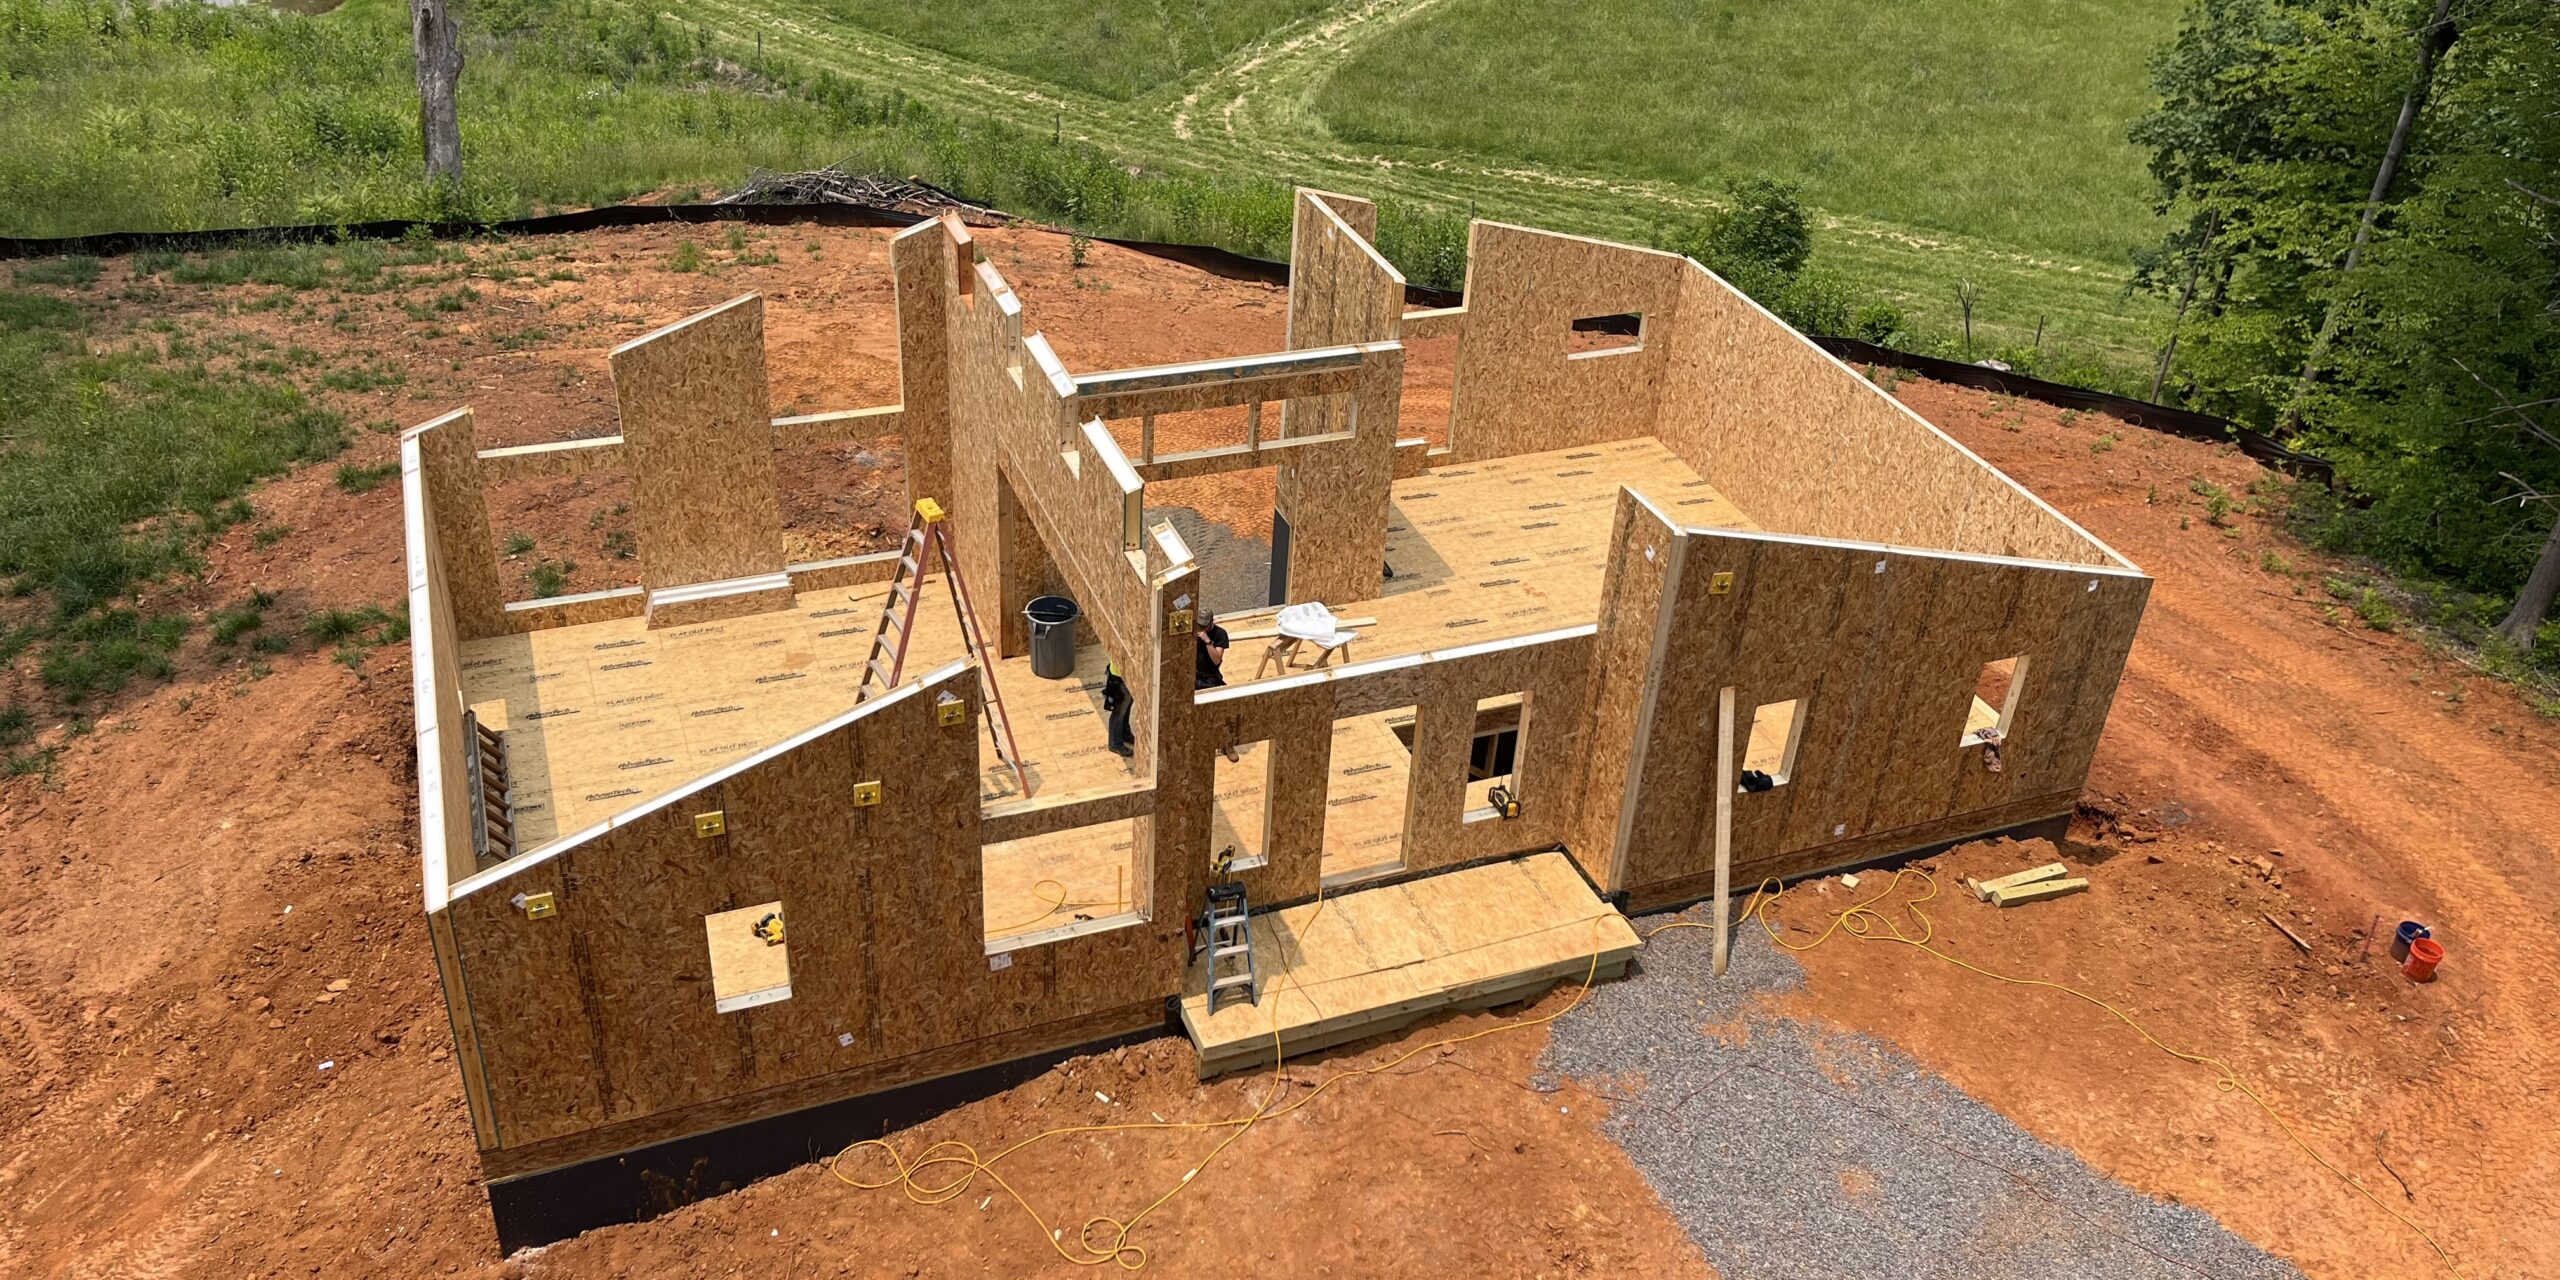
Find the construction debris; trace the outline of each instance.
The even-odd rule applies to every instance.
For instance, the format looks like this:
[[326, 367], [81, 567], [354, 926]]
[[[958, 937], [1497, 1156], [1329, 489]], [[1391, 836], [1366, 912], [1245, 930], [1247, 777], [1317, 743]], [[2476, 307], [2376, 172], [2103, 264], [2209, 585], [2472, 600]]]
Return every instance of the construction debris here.
[[999, 225], [1012, 221], [1008, 216], [919, 179], [855, 174], [831, 167], [794, 173], [753, 169], [741, 186], [712, 202], [727, 205], [784, 204], [847, 204], [927, 215], [956, 210], [968, 225]]
[[1989, 899], [1994, 905], [2005, 908], [2029, 902], [2070, 895], [2086, 890], [2090, 882], [2084, 878], [2048, 879], [2025, 885], [1992, 890]]
[[2311, 945], [2301, 936], [2271, 913], [2262, 912], [2262, 916], [2269, 923], [2286, 936], [2301, 953], [2308, 955], [2312, 950]]
[[1987, 880], [1966, 882], [1980, 901], [1994, 901], [1999, 890], [2017, 888], [2067, 875], [2067, 869], [2062, 863], [2048, 863], [2022, 871]]

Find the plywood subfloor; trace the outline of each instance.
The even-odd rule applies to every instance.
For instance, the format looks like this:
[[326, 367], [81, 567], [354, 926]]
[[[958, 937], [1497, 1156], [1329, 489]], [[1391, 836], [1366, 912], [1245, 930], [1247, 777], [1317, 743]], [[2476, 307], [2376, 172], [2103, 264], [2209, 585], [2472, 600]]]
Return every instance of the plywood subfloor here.
[[[886, 584], [801, 593], [793, 609], [686, 627], [649, 630], [640, 619], [617, 620], [468, 642], [460, 655], [465, 699], [485, 725], [505, 731], [521, 850], [582, 829], [840, 713], [853, 705]], [[996, 670], [1036, 794], [1102, 787], [1134, 777], [1124, 761], [1107, 751], [1099, 696], [1104, 656], [1088, 647], [1073, 678], [1051, 682], [1032, 677], [1027, 659], [1005, 659]], [[936, 581], [924, 602], [907, 674], [918, 674], [961, 654], [954, 614]], [[982, 734], [983, 794], [989, 802], [1012, 798], [1017, 788]]]
[[1597, 965], [1600, 976], [1615, 976], [1641, 943], [1623, 917], [1593, 894], [1561, 853], [1542, 853], [1407, 882], [1335, 895], [1323, 902], [1257, 915], [1251, 925], [1263, 983], [1259, 1005], [1229, 1004], [1213, 1016], [1206, 1013], [1205, 970], [1195, 965], [1181, 1007], [1184, 1025], [1198, 1047], [1203, 1077], [1271, 1061], [1275, 1027], [1282, 1047], [1295, 1054], [1394, 1029], [1432, 1012], [1523, 999], [1556, 980], [1578, 982]]
[[[674, 789], [852, 707], [887, 584], [802, 592], [793, 609], [653, 632], [637, 617], [468, 642], [460, 653], [465, 703], [507, 737], [518, 848], [526, 852]], [[1347, 611], [1380, 619], [1354, 653], [1362, 659], [1591, 621], [1618, 486], [1633, 484], [1686, 523], [1747, 528], [1752, 524], [1655, 440], [1643, 439], [1451, 468], [1397, 484], [1388, 551], [1397, 574], [1383, 599]], [[1134, 826], [1117, 824], [988, 847], [984, 922], [993, 938], [1116, 913], [1131, 897]], [[1137, 780], [1127, 763], [1108, 751], [1100, 695], [1105, 654], [1088, 645], [1071, 679], [1036, 680], [1023, 657], [1000, 662], [996, 670], [1035, 796], [1089, 791]], [[1322, 874], [1336, 882], [1395, 868], [1400, 858], [1409, 754], [1393, 726], [1409, 709], [1337, 723]], [[1267, 762], [1251, 747], [1242, 766], [1219, 764], [1216, 849], [1234, 843], [1244, 858], [1261, 842]], [[912, 674], [961, 656], [958, 629], [939, 583], [929, 583], [908, 665]], [[983, 800], [1014, 799], [1017, 786], [982, 735]], [[1250, 641], [1228, 655], [1229, 680], [1249, 681], [1261, 647]]]
[[[1358, 661], [1400, 655], [1590, 623], [1595, 619], [1619, 488], [1634, 487], [1682, 525], [1751, 530], [1760, 527], [1657, 440], [1648, 437], [1442, 468], [1394, 484], [1386, 556], [1393, 573], [1376, 601], [1324, 601], [1342, 616], [1376, 618], [1350, 653]], [[1248, 683], [1256, 674], [1266, 642], [1237, 645], [1226, 661], [1229, 683]]]

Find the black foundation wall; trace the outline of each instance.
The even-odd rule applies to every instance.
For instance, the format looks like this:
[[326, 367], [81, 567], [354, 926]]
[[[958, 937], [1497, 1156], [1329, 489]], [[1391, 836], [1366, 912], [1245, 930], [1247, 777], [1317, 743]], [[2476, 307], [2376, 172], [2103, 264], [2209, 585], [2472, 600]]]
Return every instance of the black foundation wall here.
[[489, 1182], [487, 1191], [502, 1253], [562, 1240], [593, 1228], [640, 1221], [833, 1155], [855, 1141], [880, 1137], [1027, 1081], [1069, 1058], [1142, 1042], [1174, 1030], [1170, 1004], [1166, 1025], [808, 1108], [561, 1167]]

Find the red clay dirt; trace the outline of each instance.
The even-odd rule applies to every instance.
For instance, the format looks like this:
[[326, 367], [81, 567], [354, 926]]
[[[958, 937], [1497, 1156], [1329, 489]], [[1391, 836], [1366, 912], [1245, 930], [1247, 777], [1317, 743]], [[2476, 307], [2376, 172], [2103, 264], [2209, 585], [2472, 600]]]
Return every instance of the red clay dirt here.
[[[206, 645], [199, 628], [174, 679], [92, 705], [50, 774], [0, 783], [0, 1275], [972, 1275], [1070, 1272], [992, 1185], [936, 1207], [847, 1188], [812, 1166], [656, 1219], [497, 1260], [418, 904], [406, 652], [386, 646], [352, 670], [305, 645], [265, 660]], [[2005, 912], [1954, 898], [1953, 878], [2046, 858], [2043, 849], [1977, 845], [1941, 858], [1940, 936], [1955, 954], [2118, 999], [2173, 1044], [2223, 1055], [2321, 1150], [2440, 1234], [2470, 1277], [2560, 1275], [2560, 1232], [2527, 1202], [2554, 1179], [2553, 1027], [2530, 994], [2560, 974], [2538, 899], [2560, 827], [2560, 730], [2499, 685], [2325, 608], [2317, 583], [2261, 570], [2261, 550], [2312, 560], [2248, 513], [2226, 537], [2188, 484], [2198, 477], [2244, 497], [2261, 472], [2228, 450], [1916, 381], [1898, 393], [2160, 579], [2065, 859], [2089, 870], [2091, 893]], [[1578, 1085], [1547, 1095], [1528, 1086], [1540, 1028], [1431, 1051], [1379, 1077], [1350, 1080], [1238, 1143], [1140, 1229], [1157, 1273], [1709, 1275], [1696, 1250], [1597, 1126], [1607, 1102]], [[427, 288], [243, 310], [275, 289], [129, 288], [121, 263], [92, 291], [106, 339], [148, 319], [402, 365], [402, 386], [322, 396], [359, 421], [407, 424], [470, 402], [488, 445], [611, 431], [605, 351], [657, 325], [749, 289], [765, 292], [776, 413], [887, 403], [896, 393], [884, 234], [800, 227], [750, 233], [779, 262], [745, 266], [710, 233], [663, 228], [474, 248], [474, 270], [530, 249], [542, 271], [474, 280], [459, 312], [404, 312]], [[2423, 1273], [2424, 1245], [2320, 1172], [2200, 1070], [2148, 1050], [2101, 1014], [1883, 947], [1840, 940], [1812, 953], [1795, 1011], [1880, 1033], [2035, 1132], [2142, 1190], [2195, 1204], [2318, 1277]], [[1073, 369], [1277, 348], [1285, 295], [1096, 245], [1078, 270], [1061, 235], [985, 230], [979, 238]], [[398, 486], [351, 494], [310, 467], [254, 493], [262, 520], [223, 536], [203, 580], [154, 589], [151, 606], [209, 611], [264, 587], [280, 630], [305, 610], [400, 600]], [[1177, 1040], [1081, 1060], [892, 1139], [908, 1152], [950, 1136], [989, 1150], [1063, 1123], [1226, 1118], [1249, 1108], [1268, 1076], [1200, 1087]], [[1119, 1135], [1042, 1144], [1005, 1163], [1009, 1179], [1070, 1237], [1088, 1214], [1132, 1214], [1195, 1167], [1216, 1135]], [[848, 448], [784, 460], [794, 538], [839, 555], [897, 535], [895, 442], [869, 471]], [[612, 485], [559, 481], [503, 496], [495, 522], [536, 542], [517, 562], [575, 560], [569, 591], [626, 581]], [[2373, 915], [2426, 919], [2451, 951], [2439, 983], [2413, 987], [2356, 938]], [[1476, 1013], [1291, 1069], [1303, 1081], [1506, 1020]], [[1181, 496], [1254, 536], [1266, 490]], [[1777, 915], [1801, 925], [1850, 900], [1838, 885], [1792, 892]], [[1446, 405], [1445, 371], [1406, 399], [1408, 433]], [[391, 460], [393, 436], [363, 432], [346, 462]], [[664, 269], [682, 238], [708, 249], [709, 272]], [[0, 691], [34, 701], [41, 691], [23, 659]], [[2316, 949], [2303, 958], [2259, 913], [2280, 916]]]

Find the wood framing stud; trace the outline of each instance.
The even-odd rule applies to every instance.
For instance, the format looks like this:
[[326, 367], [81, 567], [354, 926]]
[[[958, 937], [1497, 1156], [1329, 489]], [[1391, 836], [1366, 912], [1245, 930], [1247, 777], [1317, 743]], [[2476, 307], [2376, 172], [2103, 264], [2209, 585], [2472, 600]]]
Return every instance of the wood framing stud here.
[[2045, 880], [2026, 885], [2000, 889], [1992, 892], [1990, 900], [1997, 906], [2004, 908], [2074, 894], [2088, 889], [2090, 882], [2083, 877], [2053, 880]]
[[2021, 887], [2042, 881], [2064, 877], [2068, 874], [2065, 865], [2057, 862], [2047, 864], [1987, 880], [1967, 882], [1979, 901], [1991, 901], [1997, 891]]

